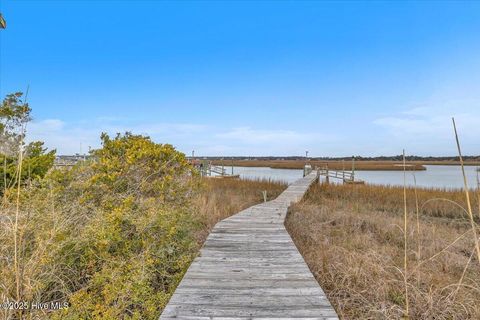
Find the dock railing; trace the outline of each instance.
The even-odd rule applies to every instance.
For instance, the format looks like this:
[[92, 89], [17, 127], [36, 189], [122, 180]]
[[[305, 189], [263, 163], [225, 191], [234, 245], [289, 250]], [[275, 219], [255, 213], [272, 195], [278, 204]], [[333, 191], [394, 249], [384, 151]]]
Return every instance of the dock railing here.
[[333, 179], [338, 179], [342, 181], [344, 182], [342, 183], [363, 183], [363, 181], [356, 181], [355, 178], [355, 172], [353, 171], [339, 170], [332, 170], [327, 167], [329, 166], [322, 166], [315, 169], [318, 170], [318, 175], [321, 176], [325, 177], [326, 182], [328, 183], [331, 177]]

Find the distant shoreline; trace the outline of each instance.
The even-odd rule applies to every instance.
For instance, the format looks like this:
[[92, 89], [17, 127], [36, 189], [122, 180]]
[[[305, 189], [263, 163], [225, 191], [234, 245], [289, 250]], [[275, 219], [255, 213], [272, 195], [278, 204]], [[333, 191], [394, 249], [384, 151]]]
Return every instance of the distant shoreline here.
[[[268, 167], [276, 169], [302, 169], [307, 162], [314, 167], [327, 167], [333, 170], [352, 170], [352, 161], [346, 161], [332, 160], [328, 161], [322, 160], [310, 160], [306, 161], [305, 159], [299, 160], [230, 160], [232, 159], [216, 160], [211, 159], [212, 163], [215, 165], [233, 166], [244, 167]], [[403, 171], [403, 166], [402, 161], [374, 161], [370, 160], [366, 161], [362, 160], [356, 160], [354, 165], [356, 170], [361, 171]], [[421, 171], [426, 170], [425, 165], [449, 165], [451, 166], [460, 165], [459, 161], [407, 161], [406, 171]], [[466, 161], [464, 165], [473, 166], [480, 166], [480, 161]]]
[[[309, 158], [306, 161], [305, 157], [248, 157], [244, 156], [224, 157], [200, 157], [193, 158], [198, 161], [205, 160], [210, 161], [215, 165], [233, 166], [242, 167], [269, 167], [275, 169], [303, 169], [307, 162], [314, 167], [327, 167], [332, 170], [352, 170], [352, 158]], [[392, 157], [379, 157], [375, 158], [359, 157], [355, 157], [355, 170], [362, 171], [403, 171], [403, 163], [400, 156], [394, 156]], [[426, 170], [426, 165], [433, 165], [456, 166], [460, 165], [457, 157], [427, 157], [407, 156], [406, 161], [408, 171], [422, 171]], [[89, 155], [58, 155], [56, 158], [56, 164], [72, 163], [90, 158]], [[476, 166], [480, 167], [480, 156], [464, 156], [464, 165], [469, 166]], [[186, 157], [191, 160], [192, 157]]]

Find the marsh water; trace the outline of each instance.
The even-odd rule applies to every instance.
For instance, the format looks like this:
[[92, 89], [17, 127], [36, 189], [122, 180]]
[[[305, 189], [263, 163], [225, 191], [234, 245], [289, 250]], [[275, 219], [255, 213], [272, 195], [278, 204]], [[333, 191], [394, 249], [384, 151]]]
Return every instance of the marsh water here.
[[[459, 189], [463, 187], [463, 179], [460, 166], [426, 165], [427, 170], [410, 172], [406, 172], [406, 183], [410, 186], [414, 186], [414, 174], [416, 179], [416, 183], [418, 187], [429, 187], [451, 189]], [[274, 169], [266, 167], [233, 167], [233, 174], [239, 174], [242, 178], [253, 179], [268, 179], [290, 183], [302, 177], [304, 170], [294, 169]], [[355, 171], [355, 178], [364, 181], [369, 184], [384, 185], [392, 185], [403, 186], [404, 176], [403, 171]], [[477, 187], [477, 167], [473, 166], [466, 166], [465, 169], [469, 186], [473, 188]], [[228, 173], [231, 173], [232, 167], [225, 167]]]

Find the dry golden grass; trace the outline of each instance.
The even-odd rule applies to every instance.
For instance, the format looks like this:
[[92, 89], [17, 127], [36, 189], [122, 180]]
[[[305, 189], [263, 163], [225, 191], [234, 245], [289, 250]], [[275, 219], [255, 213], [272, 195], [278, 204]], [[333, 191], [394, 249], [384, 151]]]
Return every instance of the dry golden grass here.
[[[332, 185], [314, 185], [303, 201], [292, 207], [286, 225], [307, 263], [341, 317], [345, 319], [398, 319], [405, 316], [404, 259], [403, 187]], [[419, 218], [417, 227], [414, 189], [408, 188], [407, 193], [408, 230], [407, 275], [410, 319], [480, 319], [480, 265], [474, 253], [474, 243], [467, 214], [450, 200], [465, 206], [464, 193], [418, 189]], [[448, 200], [428, 201], [435, 198], [443, 198]]]
[[217, 222], [247, 208], [263, 201], [263, 196], [262, 191], [267, 191], [267, 200], [271, 200], [277, 197], [287, 186], [283, 183], [266, 180], [219, 179], [213, 178], [204, 178], [204, 182], [201, 191], [194, 201], [195, 204], [198, 208], [200, 219], [204, 225], [199, 236], [199, 240], [202, 244], [210, 231]]
[[[80, 189], [70, 188], [60, 194], [55, 194], [54, 189], [27, 187], [22, 190], [24, 199], [29, 199], [19, 211], [18, 228], [14, 227], [16, 208], [13, 193], [11, 202], [2, 204], [0, 215], [0, 302], [14, 301], [19, 294], [22, 300], [31, 302], [68, 301], [72, 302], [73, 297], [79, 297], [79, 302], [71, 308], [73, 316], [45, 310], [25, 310], [20, 313], [6, 308], [0, 308], [0, 319], [76, 319], [87, 318], [87, 314], [98, 319], [101, 315], [93, 316], [95, 312], [87, 311], [81, 316], [76, 312], [87, 304], [83, 290], [89, 283], [80, 283], [79, 274], [75, 272], [73, 262], [85, 258], [77, 248], [81, 248], [85, 234], [85, 225], [95, 212], [99, 212], [100, 208], [80, 203], [75, 194]], [[186, 244], [183, 248], [182, 256], [176, 260], [171, 252], [168, 260], [157, 258], [160, 263], [156, 270], [164, 271], [165, 285], [156, 293], [165, 297], [159, 302], [166, 303], [173, 290], [213, 226], [220, 220], [236, 213], [243, 209], [263, 201], [262, 191], [266, 190], [270, 200], [287, 188], [284, 184], [275, 182], [232, 179], [202, 179], [193, 193], [193, 199], [188, 201], [188, 211], [178, 218], [180, 222], [167, 230], [183, 229]], [[171, 209], [167, 211], [159, 211], [158, 207], [151, 207], [151, 200], [144, 199], [141, 212], [149, 212], [144, 218], [136, 212], [132, 214], [132, 218], [138, 225], [139, 231], [144, 223], [150, 230], [152, 223], [151, 219], [167, 216], [174, 220], [176, 212]], [[138, 279], [134, 277], [130, 278], [121, 273], [109, 272], [104, 276], [110, 281], [118, 281], [126, 287], [138, 286]], [[181, 233], [174, 238], [159, 238], [149, 243], [153, 245], [164, 244], [179, 247]], [[117, 299], [120, 295], [125, 299], [131, 299], [133, 289], [119, 292], [120, 289], [109, 290], [107, 286], [103, 292]], [[14, 234], [16, 230], [18, 234], [20, 252], [18, 264], [14, 264]], [[142, 319], [158, 319], [160, 310], [156, 304], [152, 311], [153, 316], [142, 315]], [[106, 229], [92, 225], [94, 236]], [[92, 259], [93, 263], [101, 263], [106, 258], [98, 257]], [[18, 269], [20, 293], [16, 293], [17, 280], [16, 273]], [[121, 237], [117, 240], [128, 244], [129, 237]], [[140, 231], [130, 232], [130, 237], [134, 237]], [[104, 319], [116, 319], [120, 316], [109, 316]], [[69, 235], [70, 228], [74, 228], [73, 235]], [[142, 263], [140, 255], [134, 259]], [[109, 239], [101, 235], [102, 242]], [[81, 268], [80, 273], [88, 271]], [[77, 183], [78, 179], [74, 179], [73, 184]], [[168, 234], [160, 232], [154, 234]]]
[[[303, 169], [306, 160], [233, 160], [233, 166], [252, 167], [269, 167], [279, 169]], [[402, 161], [355, 161], [355, 170], [395, 171], [399, 171], [403, 170]], [[323, 167], [328, 166], [329, 169], [336, 170], [341, 170], [345, 167], [345, 170], [352, 170], [352, 163], [349, 161], [341, 162], [343, 161], [323, 161], [313, 160], [308, 162], [310, 164], [314, 167]], [[425, 170], [421, 163], [413, 162], [408, 162], [406, 170]], [[217, 165], [232, 166], [232, 160], [217, 160], [212, 163]]]

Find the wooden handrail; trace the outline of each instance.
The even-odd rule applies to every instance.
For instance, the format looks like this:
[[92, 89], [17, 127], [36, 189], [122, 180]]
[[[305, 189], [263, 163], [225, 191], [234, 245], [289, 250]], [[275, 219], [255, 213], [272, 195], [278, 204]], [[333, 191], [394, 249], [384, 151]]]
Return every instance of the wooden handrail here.
[[322, 175], [328, 177], [339, 179], [341, 179], [345, 181], [353, 181], [354, 179], [354, 175], [352, 171], [346, 171], [332, 170], [327, 168], [329, 167], [322, 167], [318, 169], [319, 175]]

